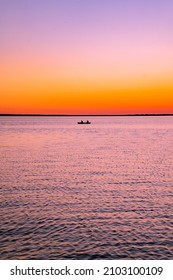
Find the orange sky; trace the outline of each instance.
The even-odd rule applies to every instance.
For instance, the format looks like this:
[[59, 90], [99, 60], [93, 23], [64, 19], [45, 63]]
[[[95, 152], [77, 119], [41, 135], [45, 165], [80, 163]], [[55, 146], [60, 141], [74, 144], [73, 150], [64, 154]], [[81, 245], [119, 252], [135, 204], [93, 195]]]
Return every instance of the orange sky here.
[[[27, 113], [60, 114], [110, 114], [143, 113], [173, 113], [173, 40], [171, 39], [172, 29], [170, 25], [170, 6], [165, 6], [155, 9], [144, 2], [138, 6], [116, 6], [115, 1], [102, 2], [94, 1], [79, 7], [72, 7], [69, 0], [64, 4], [60, 1], [61, 5], [51, 0], [47, 6], [38, 7], [33, 5], [18, 7], [17, 1], [14, 0], [13, 5], [7, 4], [1, 7], [3, 27], [3, 42], [0, 54], [1, 61], [0, 68], [1, 77], [0, 86], [0, 113]], [[59, 18], [54, 9], [53, 3], [59, 5]], [[120, 9], [116, 19], [112, 10], [116, 13], [116, 9]], [[155, 14], [148, 14], [151, 8]], [[148, 17], [146, 22], [145, 13]]]

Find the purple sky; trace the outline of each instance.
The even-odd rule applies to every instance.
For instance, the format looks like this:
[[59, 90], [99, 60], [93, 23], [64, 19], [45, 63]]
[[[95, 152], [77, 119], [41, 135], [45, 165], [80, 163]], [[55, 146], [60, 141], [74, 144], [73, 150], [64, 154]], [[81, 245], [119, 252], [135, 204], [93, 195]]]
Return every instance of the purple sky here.
[[[50, 77], [54, 78], [53, 84], [54, 88], [65, 89], [64, 85], [68, 84], [72, 86], [72, 82], [81, 81], [81, 88], [89, 84], [91, 90], [94, 83], [93, 93], [98, 84], [111, 85], [115, 92], [121, 87], [125, 85], [131, 91], [133, 87], [145, 86], [151, 82], [157, 84], [162, 79], [160, 87], [167, 83], [172, 89], [173, 57], [173, 1], [168, 0], [67, 0], [0, 0], [0, 46], [1, 70], [3, 74], [3, 78], [6, 83], [1, 91], [10, 94], [14, 79], [15, 80], [14, 87], [21, 90], [22, 86], [35, 78], [47, 86], [51, 84]], [[64, 84], [59, 85], [57, 81], [63, 80]], [[9, 86], [11, 81], [11, 89]]]

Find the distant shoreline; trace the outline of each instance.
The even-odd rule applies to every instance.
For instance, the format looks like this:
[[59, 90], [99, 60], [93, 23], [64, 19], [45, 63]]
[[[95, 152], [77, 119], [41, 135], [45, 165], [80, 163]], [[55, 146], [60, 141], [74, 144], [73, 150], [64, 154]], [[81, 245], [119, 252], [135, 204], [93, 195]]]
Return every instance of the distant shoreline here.
[[117, 117], [130, 116], [134, 117], [132, 116], [173, 116], [173, 112], [172, 114], [12, 114], [8, 113], [10, 114], [0, 114], [0, 116], [28, 116], [35, 117], [33, 116], [42, 117], [81, 117], [79, 116], [88, 117]]

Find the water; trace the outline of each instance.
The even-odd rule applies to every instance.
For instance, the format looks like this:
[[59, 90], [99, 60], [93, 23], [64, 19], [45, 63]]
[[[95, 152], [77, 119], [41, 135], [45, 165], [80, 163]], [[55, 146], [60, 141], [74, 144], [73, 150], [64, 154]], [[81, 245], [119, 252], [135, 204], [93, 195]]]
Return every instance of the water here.
[[90, 117], [91, 125], [77, 125], [81, 118], [71, 117], [0, 117], [0, 237], [0, 259], [173, 259], [173, 117]]

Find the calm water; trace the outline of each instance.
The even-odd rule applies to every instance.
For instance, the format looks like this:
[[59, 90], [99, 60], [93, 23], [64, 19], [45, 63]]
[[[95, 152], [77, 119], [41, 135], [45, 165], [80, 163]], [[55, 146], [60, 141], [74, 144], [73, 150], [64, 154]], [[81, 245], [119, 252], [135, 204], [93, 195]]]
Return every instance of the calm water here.
[[81, 118], [71, 117], [0, 117], [0, 244], [0, 259], [173, 259], [173, 117], [90, 117], [92, 125], [77, 125]]

